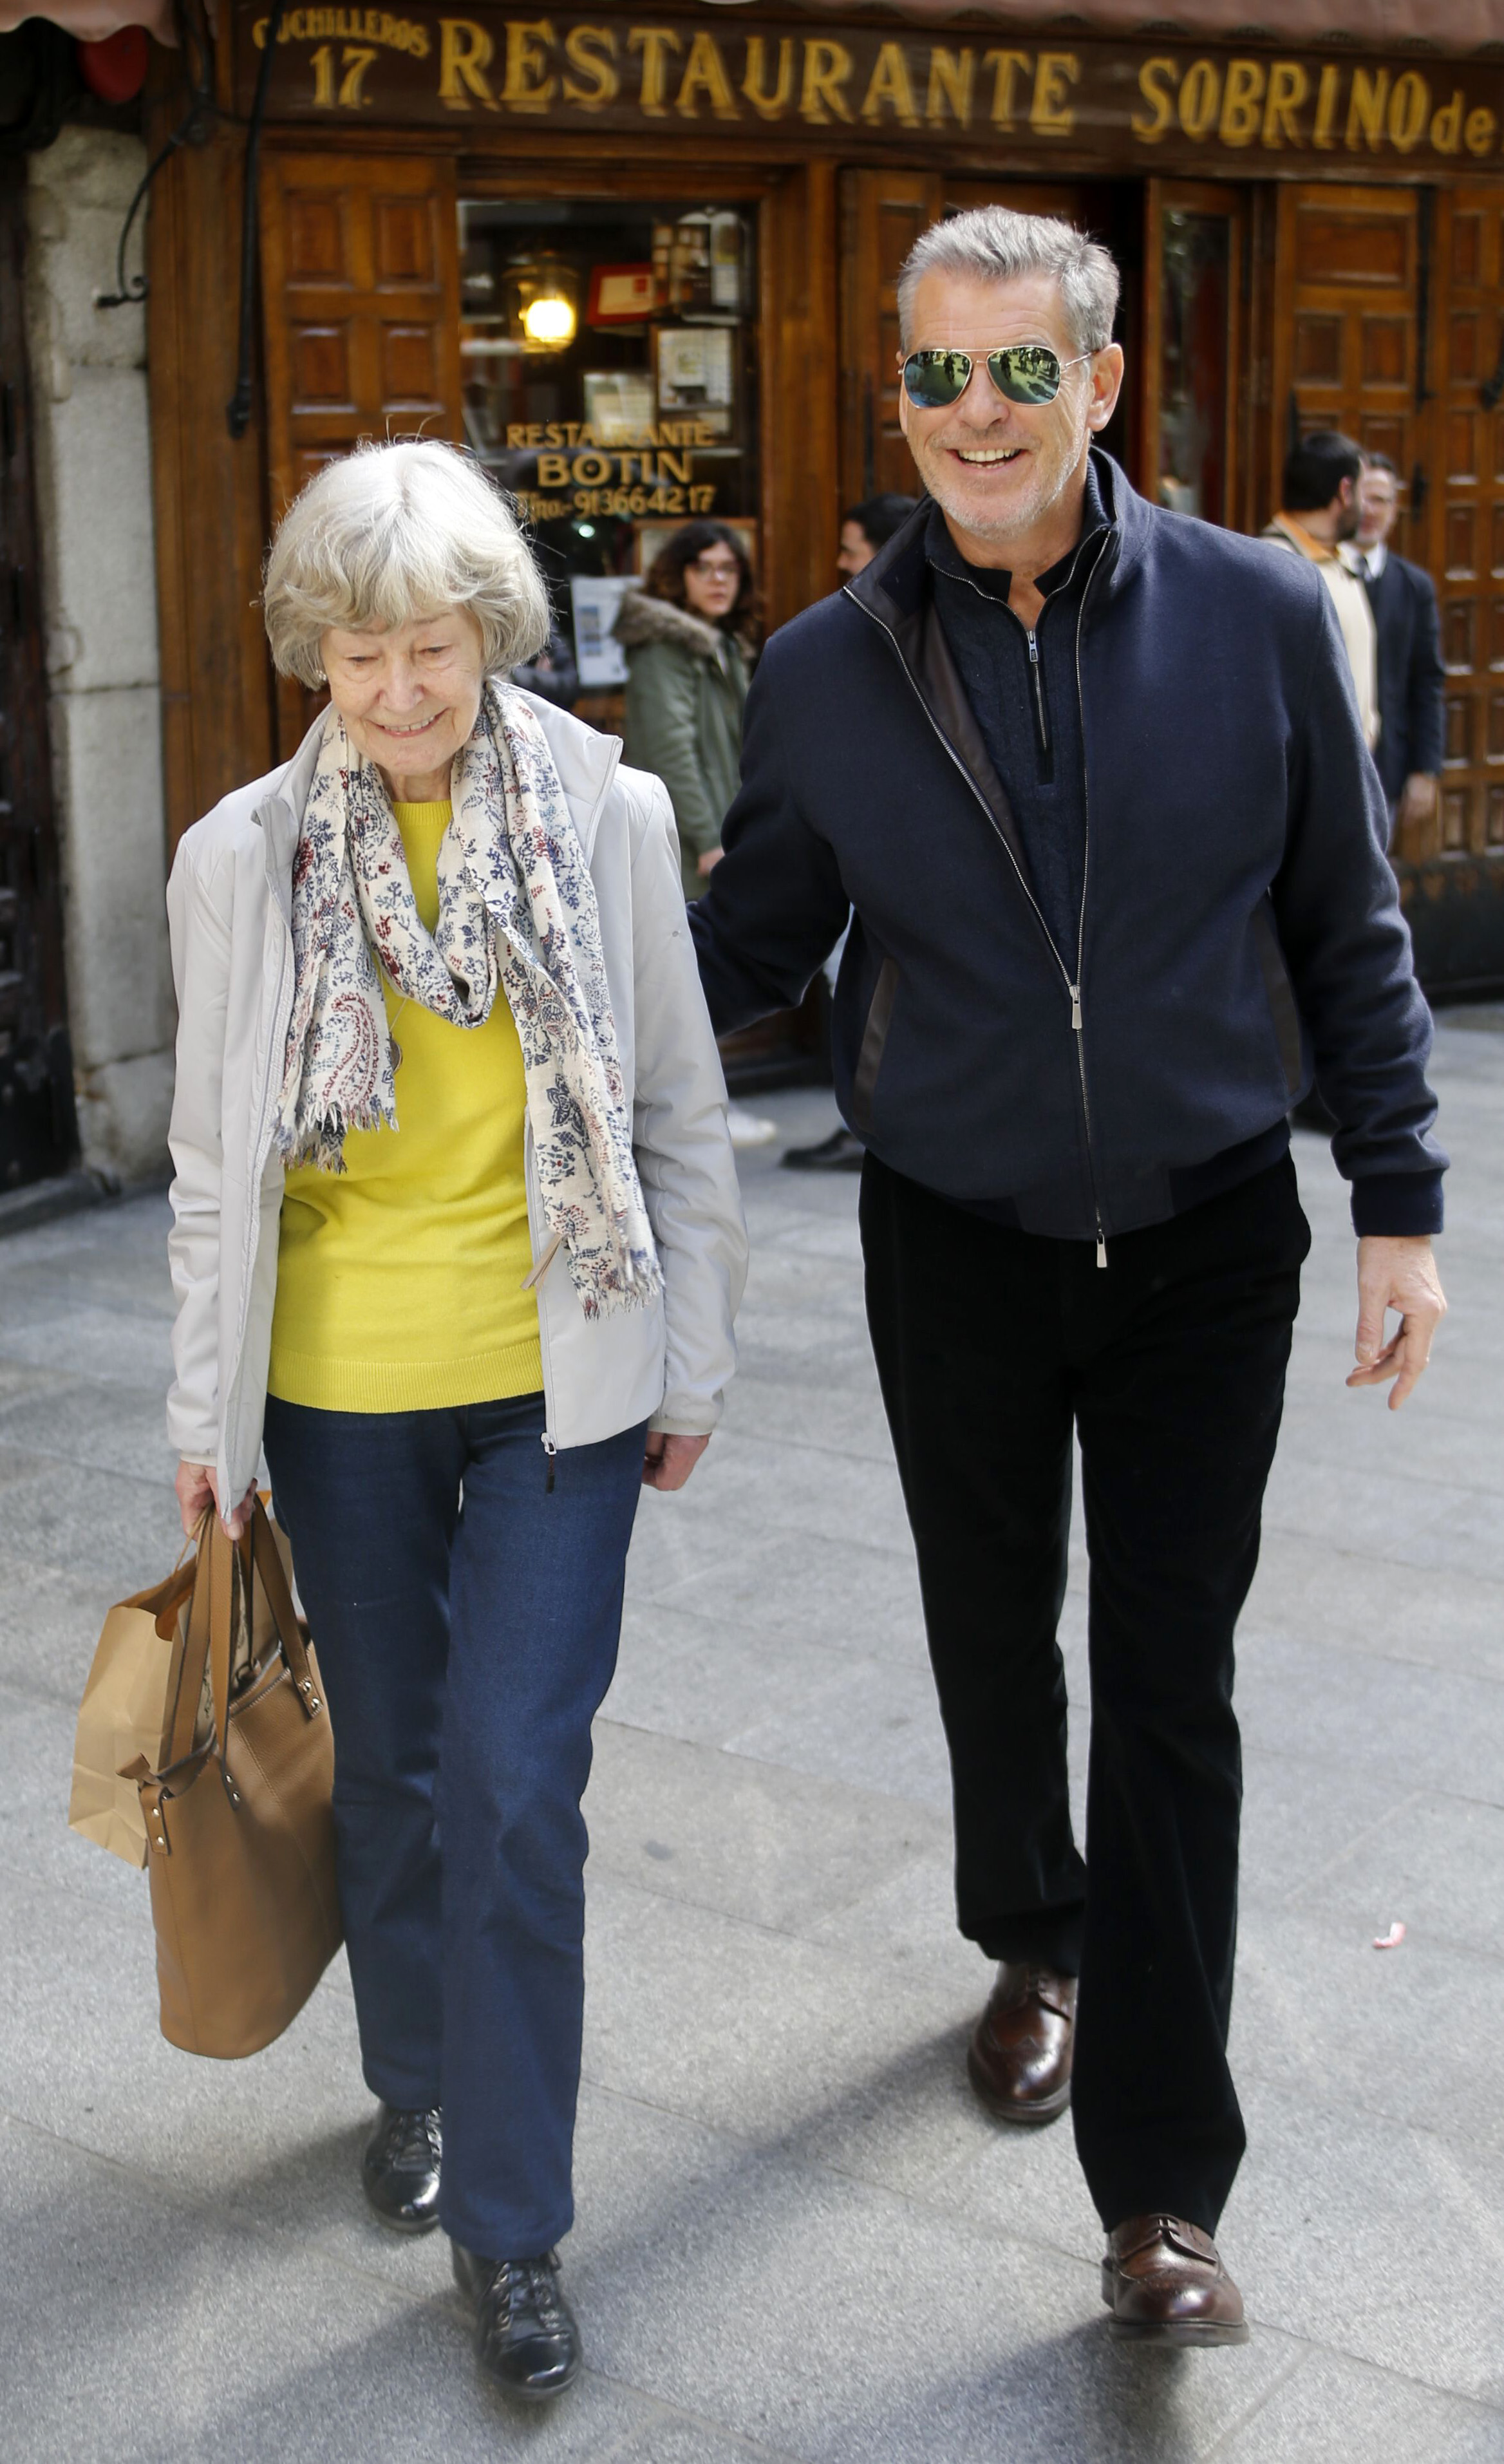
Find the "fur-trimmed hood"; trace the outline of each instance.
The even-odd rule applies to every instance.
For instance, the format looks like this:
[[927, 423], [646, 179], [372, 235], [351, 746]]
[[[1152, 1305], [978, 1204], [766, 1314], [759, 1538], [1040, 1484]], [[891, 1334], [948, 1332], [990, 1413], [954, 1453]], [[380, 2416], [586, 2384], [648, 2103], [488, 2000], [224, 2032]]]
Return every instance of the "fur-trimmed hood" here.
[[745, 658], [750, 657], [750, 644], [670, 601], [654, 597], [638, 587], [624, 594], [613, 629], [615, 639], [627, 649], [656, 643], [671, 643], [704, 660], [721, 663], [722, 644], [734, 640]]

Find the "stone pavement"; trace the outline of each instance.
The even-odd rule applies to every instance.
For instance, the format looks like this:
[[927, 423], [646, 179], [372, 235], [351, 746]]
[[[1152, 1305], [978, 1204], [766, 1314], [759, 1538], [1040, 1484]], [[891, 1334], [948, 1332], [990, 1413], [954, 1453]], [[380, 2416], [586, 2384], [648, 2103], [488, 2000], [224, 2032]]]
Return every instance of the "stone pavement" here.
[[[1342, 1388], [1354, 1316], [1343, 1194], [1319, 1141], [1299, 1139], [1300, 1180], [1316, 1231], [1260, 1573], [1240, 1651], [1249, 1795], [1235, 2051], [1251, 2144], [1222, 2233], [1255, 2325], [1247, 2349], [1172, 2356], [1109, 2346], [1096, 2296], [1097, 2235], [1064, 2123], [1038, 2136], [996, 2129], [969, 2100], [962, 2049], [987, 1973], [951, 1927], [946, 1780], [907, 1536], [862, 1327], [853, 1180], [810, 1181], [744, 1157], [754, 1261], [728, 1422], [684, 1497], [643, 1501], [619, 1677], [602, 1721], [590, 1798], [589, 1998], [570, 2282], [588, 2338], [589, 2373], [554, 2414], [515, 2419], [476, 2387], [440, 2241], [395, 2242], [365, 2218], [356, 2164], [366, 2113], [343, 1969], [278, 2045], [225, 2068], [175, 2053], [157, 2035], [145, 1881], [64, 1829], [73, 1711], [105, 1604], [170, 1565], [177, 1547], [161, 1416], [170, 1310], [158, 1195], [0, 1243], [0, 1714], [4, 1727], [0, 2037], [0, 2453], [21, 2464], [537, 2457], [541, 2464], [925, 2463], [1504, 2459], [1504, 1564], [1499, 1226], [1504, 1214], [1504, 1014], [1478, 1012], [1444, 1023], [1436, 1066], [1454, 1168], [1444, 1262], [1454, 1309], [1423, 1393], [1399, 1419]], [[799, 1093], [766, 1103], [791, 1137], [823, 1132], [829, 1099]], [[1084, 1564], [1077, 1550], [1065, 1629], [1080, 1702]], [[1369, 1947], [1398, 1917], [1409, 1934], [1395, 1953]]]

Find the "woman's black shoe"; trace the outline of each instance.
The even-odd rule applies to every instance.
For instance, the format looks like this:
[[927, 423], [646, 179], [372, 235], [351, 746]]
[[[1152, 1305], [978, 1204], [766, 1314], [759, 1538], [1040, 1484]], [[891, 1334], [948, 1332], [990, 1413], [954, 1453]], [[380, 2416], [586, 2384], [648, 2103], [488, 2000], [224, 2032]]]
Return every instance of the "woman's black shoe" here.
[[579, 2327], [558, 2285], [559, 2259], [556, 2251], [522, 2259], [494, 2259], [453, 2245], [455, 2281], [476, 2305], [475, 2348], [481, 2368], [509, 2395], [530, 2402], [543, 2402], [562, 2392], [577, 2376], [582, 2361]]
[[363, 2158], [363, 2180], [367, 2201], [378, 2219], [391, 2230], [413, 2234], [426, 2233], [437, 2225], [442, 2147], [441, 2109], [407, 2110], [384, 2104]]

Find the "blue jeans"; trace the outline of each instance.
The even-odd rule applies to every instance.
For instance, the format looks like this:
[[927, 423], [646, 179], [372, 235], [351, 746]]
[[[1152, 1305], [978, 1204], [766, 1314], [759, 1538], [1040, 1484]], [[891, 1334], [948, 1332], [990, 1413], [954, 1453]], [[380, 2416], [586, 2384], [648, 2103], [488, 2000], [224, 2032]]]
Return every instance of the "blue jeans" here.
[[559, 2240], [572, 2223], [571, 2155], [581, 2054], [586, 1827], [580, 1807], [591, 1762], [591, 1722], [611, 1680], [618, 1646], [626, 1556], [639, 1493], [645, 1428], [557, 1454], [550, 1489], [541, 1395], [478, 1405], [392, 1414], [333, 1413], [269, 1399], [264, 1435], [277, 1519], [287, 1532], [328, 1699], [337, 1751], [334, 1794], [340, 1891], [366, 2081], [376, 2096], [400, 2108], [444, 2107], [442, 2225], [460, 2244], [492, 2256], [532, 2255]]

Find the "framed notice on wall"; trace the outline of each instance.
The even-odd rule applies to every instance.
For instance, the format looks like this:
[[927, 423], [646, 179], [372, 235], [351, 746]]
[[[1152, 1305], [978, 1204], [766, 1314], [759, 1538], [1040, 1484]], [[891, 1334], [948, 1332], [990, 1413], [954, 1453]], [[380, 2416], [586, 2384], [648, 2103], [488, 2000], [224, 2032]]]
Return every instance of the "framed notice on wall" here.
[[594, 431], [595, 444], [609, 451], [639, 444], [651, 436], [655, 418], [652, 382], [649, 372], [624, 369], [608, 371], [585, 371], [582, 376], [583, 401], [586, 424]]
[[586, 322], [594, 327], [641, 322], [652, 318], [655, 305], [655, 286], [652, 263], [649, 261], [637, 264], [615, 265], [598, 264], [592, 270]]
[[585, 575], [570, 576], [571, 607], [580, 687], [592, 691], [619, 685], [627, 680], [627, 666], [624, 652], [612, 633], [624, 592], [631, 585], [629, 577]]
[[733, 328], [721, 326], [695, 327], [657, 327], [654, 332], [657, 403], [660, 413], [692, 413], [722, 434], [730, 430], [734, 392]]

